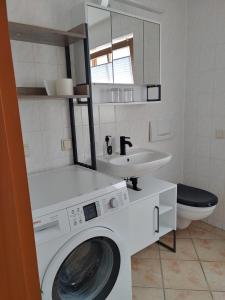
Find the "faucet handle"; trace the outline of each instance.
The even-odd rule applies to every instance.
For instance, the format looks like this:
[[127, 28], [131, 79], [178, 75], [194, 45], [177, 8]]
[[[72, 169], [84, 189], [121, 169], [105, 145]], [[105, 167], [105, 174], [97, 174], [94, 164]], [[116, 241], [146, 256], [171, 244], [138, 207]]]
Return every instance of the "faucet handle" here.
[[130, 139], [130, 137], [122, 136], [120, 136], [120, 139], [124, 139], [125, 140], [126, 139]]

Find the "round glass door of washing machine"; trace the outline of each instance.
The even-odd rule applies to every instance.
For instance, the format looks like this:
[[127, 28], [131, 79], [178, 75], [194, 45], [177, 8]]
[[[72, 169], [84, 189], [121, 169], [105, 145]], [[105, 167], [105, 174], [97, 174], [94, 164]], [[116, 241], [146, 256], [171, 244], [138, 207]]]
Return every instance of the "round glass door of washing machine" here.
[[104, 237], [96, 237], [86, 241], [73, 250], [63, 262], [54, 280], [52, 291], [52, 300], [80, 300], [82, 299], [89, 300], [97, 299], [95, 300], [105, 299], [110, 293], [117, 279], [120, 267], [120, 255], [118, 247], [111, 239]]

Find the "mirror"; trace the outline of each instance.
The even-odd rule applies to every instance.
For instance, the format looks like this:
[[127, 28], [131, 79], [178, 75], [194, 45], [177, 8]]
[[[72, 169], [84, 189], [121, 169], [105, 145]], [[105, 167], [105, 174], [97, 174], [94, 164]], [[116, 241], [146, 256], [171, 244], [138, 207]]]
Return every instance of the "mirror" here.
[[90, 56], [91, 74], [93, 83], [113, 83], [112, 53], [112, 47], [111, 24], [111, 16], [110, 12], [105, 10], [88, 6], [88, 18], [89, 38]]
[[112, 37], [113, 59], [113, 75], [115, 84], [143, 84], [143, 21], [132, 17], [127, 16], [117, 13], [112, 13]]
[[155, 85], [160, 84], [160, 24], [144, 21], [144, 80], [143, 84], [148, 84]]

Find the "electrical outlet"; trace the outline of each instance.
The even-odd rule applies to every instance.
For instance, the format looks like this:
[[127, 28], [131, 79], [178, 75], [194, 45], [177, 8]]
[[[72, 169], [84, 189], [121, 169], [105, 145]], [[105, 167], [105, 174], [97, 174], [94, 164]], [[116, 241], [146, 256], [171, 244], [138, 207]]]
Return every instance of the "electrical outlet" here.
[[216, 129], [215, 133], [216, 139], [225, 139], [225, 129]]
[[25, 156], [26, 158], [30, 157], [31, 153], [30, 154], [30, 149], [29, 144], [24, 144], [24, 150]]
[[70, 139], [65, 139], [61, 140], [61, 147], [62, 151], [68, 151], [72, 149], [72, 140]]

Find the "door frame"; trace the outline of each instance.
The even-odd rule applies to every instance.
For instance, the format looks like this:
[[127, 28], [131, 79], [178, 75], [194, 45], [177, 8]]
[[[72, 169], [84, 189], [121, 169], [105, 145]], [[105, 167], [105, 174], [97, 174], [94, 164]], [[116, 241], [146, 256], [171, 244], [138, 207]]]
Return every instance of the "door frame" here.
[[1, 0], [0, 3], [0, 263], [1, 277], [0, 286], [2, 299], [41, 300], [35, 245], [28, 185], [20, 121], [18, 104], [12, 59], [9, 35], [6, 4], [6, 0]]

